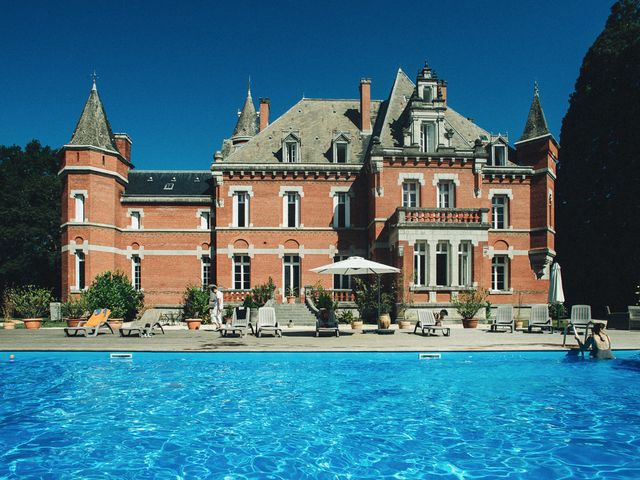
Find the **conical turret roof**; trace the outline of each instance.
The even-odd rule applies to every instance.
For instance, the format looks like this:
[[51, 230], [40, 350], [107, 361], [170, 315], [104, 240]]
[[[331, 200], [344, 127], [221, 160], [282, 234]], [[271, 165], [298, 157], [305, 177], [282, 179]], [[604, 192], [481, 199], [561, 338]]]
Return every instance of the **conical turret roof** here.
[[232, 136], [232, 139], [236, 137], [252, 137], [256, 135], [258, 130], [257, 125], [257, 119], [256, 110], [252, 100], [250, 87], [249, 87], [247, 96]]
[[117, 148], [115, 144], [115, 139], [106, 115], [104, 108], [97, 91], [96, 83], [94, 78], [92, 88], [88, 99], [68, 145], [91, 146], [110, 151], [118, 152]]
[[517, 142], [520, 142], [550, 134], [544, 113], [540, 103], [537, 81], [534, 85], [534, 96], [522, 136]]

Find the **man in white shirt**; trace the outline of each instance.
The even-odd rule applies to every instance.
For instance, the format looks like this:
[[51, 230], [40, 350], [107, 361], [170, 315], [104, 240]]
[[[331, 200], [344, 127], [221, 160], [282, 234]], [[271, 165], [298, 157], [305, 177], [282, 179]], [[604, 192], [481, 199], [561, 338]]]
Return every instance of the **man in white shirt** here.
[[210, 311], [212, 324], [218, 329], [222, 328], [223, 308], [224, 310], [223, 299], [223, 293], [219, 289], [217, 285], [211, 285], [210, 306]]

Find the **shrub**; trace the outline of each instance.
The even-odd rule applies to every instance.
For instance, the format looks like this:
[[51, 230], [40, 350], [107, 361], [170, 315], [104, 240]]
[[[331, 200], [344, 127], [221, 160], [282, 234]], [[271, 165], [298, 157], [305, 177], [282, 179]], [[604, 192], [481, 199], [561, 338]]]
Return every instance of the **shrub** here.
[[15, 312], [15, 299], [14, 297], [15, 293], [13, 289], [7, 289], [3, 292], [2, 299], [2, 315], [4, 320], [8, 321], [12, 319]]
[[342, 310], [337, 313], [336, 317], [339, 323], [348, 324], [350, 324], [355, 318], [353, 312], [350, 310]]
[[380, 292], [380, 307], [378, 310], [378, 289], [377, 282], [366, 282], [359, 278], [356, 278], [354, 291], [355, 297], [355, 301], [361, 319], [366, 322], [375, 323], [377, 319], [378, 313], [383, 314], [389, 314], [392, 310], [394, 306], [393, 294], [386, 292]]
[[62, 303], [61, 308], [61, 312], [63, 317], [76, 319], [85, 316], [88, 309], [86, 297], [83, 295], [76, 299], [71, 298], [65, 302]]
[[269, 277], [267, 283], [255, 286], [252, 290], [252, 299], [253, 303], [252, 307], [257, 308], [264, 306], [267, 302], [269, 300], [273, 298], [276, 287], [271, 277]]
[[549, 304], [549, 312], [552, 319], [557, 320], [566, 316], [566, 309], [563, 303], [558, 302], [554, 302]]
[[461, 291], [456, 299], [451, 302], [463, 319], [470, 319], [474, 317], [480, 309], [486, 307], [486, 299], [488, 292], [483, 289], [470, 289]]
[[116, 272], [107, 271], [97, 276], [85, 293], [88, 310], [92, 311], [98, 309], [107, 308], [111, 310], [111, 318], [117, 319], [122, 318], [126, 321], [132, 321], [136, 316], [138, 311], [143, 307], [144, 301], [144, 297], [143, 293], [135, 290], [132, 285], [130, 280], [123, 272], [115, 271]]
[[22, 318], [38, 318], [47, 316], [50, 308], [50, 304], [53, 300], [52, 293], [48, 289], [36, 287], [32, 285], [29, 285], [15, 289], [11, 295], [13, 299], [15, 311], [18, 316]]
[[311, 289], [311, 297], [317, 309], [323, 309], [333, 310], [337, 309], [337, 302], [334, 302], [331, 292], [327, 291], [319, 280]]
[[209, 292], [197, 286], [188, 286], [184, 292], [183, 301], [183, 313], [185, 319], [192, 318], [196, 318], [201, 319], [205, 323], [210, 322], [209, 305], [210, 296]]

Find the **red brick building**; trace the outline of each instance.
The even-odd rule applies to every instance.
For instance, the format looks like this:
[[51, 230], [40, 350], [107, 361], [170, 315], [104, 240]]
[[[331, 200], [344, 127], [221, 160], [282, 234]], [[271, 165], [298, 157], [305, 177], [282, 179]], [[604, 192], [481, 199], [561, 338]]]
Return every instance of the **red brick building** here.
[[554, 258], [554, 187], [558, 145], [549, 132], [536, 90], [522, 137], [512, 147], [505, 135], [489, 133], [448, 106], [447, 84], [425, 65], [414, 82], [400, 69], [386, 101], [370, 100], [370, 80], [361, 79], [359, 99], [302, 99], [272, 123], [269, 118], [269, 99], [261, 98], [256, 112], [250, 90], [231, 137], [225, 141], [209, 169], [200, 171], [141, 171], [132, 169], [130, 137], [112, 132], [94, 82], [93, 88], [69, 144], [65, 145], [61, 174], [64, 179], [62, 231], [62, 282], [64, 295], [84, 289], [96, 274], [112, 268], [130, 273], [134, 286], [144, 289], [147, 305], [177, 304], [186, 285], [216, 283], [223, 286], [229, 299], [239, 299], [253, 286], [273, 277], [279, 301], [290, 291], [301, 297], [305, 286], [319, 281], [335, 289], [337, 298], [349, 298], [349, 277], [330, 278], [312, 273], [310, 269], [354, 254], [401, 267], [402, 297], [415, 303], [446, 304], [463, 288], [476, 285], [491, 290], [491, 303], [538, 303], [546, 301], [549, 262]]

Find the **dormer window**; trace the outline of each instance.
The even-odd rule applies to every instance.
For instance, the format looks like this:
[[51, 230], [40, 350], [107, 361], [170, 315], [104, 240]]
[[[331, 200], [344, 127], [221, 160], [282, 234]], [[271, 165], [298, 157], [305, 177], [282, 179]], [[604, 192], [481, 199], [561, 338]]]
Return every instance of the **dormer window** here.
[[298, 137], [294, 134], [290, 132], [283, 140], [282, 150], [283, 152], [283, 162], [288, 163], [300, 163], [300, 141]]
[[433, 90], [431, 86], [424, 86], [423, 89], [423, 100], [427, 102], [429, 102], [433, 101]]
[[347, 134], [341, 133], [336, 136], [333, 141], [333, 163], [349, 163], [350, 148], [350, 140]]
[[420, 138], [421, 150], [424, 152], [436, 152], [436, 130], [434, 122], [425, 122], [421, 124]]
[[506, 166], [506, 146], [500, 144], [498, 145], [494, 145], [493, 150], [493, 166]]

